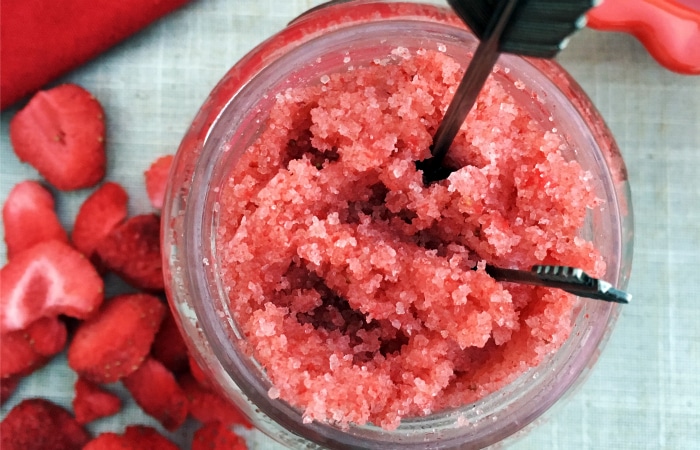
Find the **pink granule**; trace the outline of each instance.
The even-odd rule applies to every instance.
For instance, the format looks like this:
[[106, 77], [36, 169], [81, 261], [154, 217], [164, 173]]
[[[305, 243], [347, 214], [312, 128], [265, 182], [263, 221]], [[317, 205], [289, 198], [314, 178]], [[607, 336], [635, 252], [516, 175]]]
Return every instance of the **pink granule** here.
[[220, 196], [221, 215], [217, 248], [233, 314], [249, 344], [248, 352], [264, 367], [273, 386], [269, 393], [303, 410], [304, 418], [340, 425], [372, 423], [389, 430], [397, 427], [403, 417], [421, 416], [474, 402], [504, 386], [560, 347], [571, 331], [574, 298], [562, 291], [497, 282], [485, 273], [483, 261], [504, 267], [528, 269], [535, 264], [559, 264], [579, 267], [596, 276], [604, 273], [604, 262], [590, 242], [578, 237], [588, 210], [599, 205], [582, 167], [562, 157], [562, 137], [543, 128], [497, 81], [490, 80], [451, 148], [448, 164], [460, 168], [445, 180], [425, 187], [414, 162], [428, 157], [431, 140], [463, 72], [458, 63], [442, 53], [422, 51], [412, 55], [400, 50], [392, 61], [325, 76], [317, 85], [288, 89], [278, 95], [265, 128], [234, 169]]

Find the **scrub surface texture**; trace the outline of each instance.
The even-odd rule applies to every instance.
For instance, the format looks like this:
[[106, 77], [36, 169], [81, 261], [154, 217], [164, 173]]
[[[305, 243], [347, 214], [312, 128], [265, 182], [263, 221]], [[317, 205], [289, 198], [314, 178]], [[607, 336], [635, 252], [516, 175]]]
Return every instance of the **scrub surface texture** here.
[[386, 429], [396, 429], [403, 418], [421, 416], [470, 404], [502, 388], [558, 349], [572, 332], [575, 297], [558, 290], [494, 281], [485, 271], [485, 264], [528, 270], [535, 264], [578, 266], [594, 277], [605, 273], [605, 261], [581, 232], [590, 210], [601, 206], [592, 186], [592, 175], [566, 156], [566, 143], [551, 121], [535, 117], [530, 111], [547, 109], [503, 68], [496, 68], [453, 143], [445, 163], [456, 170], [447, 179], [425, 186], [414, 162], [429, 158], [432, 138], [463, 74], [463, 66], [440, 51], [395, 49], [391, 57], [322, 76], [317, 82], [279, 92], [257, 140], [243, 153], [220, 190], [216, 249], [219, 267], [235, 322], [246, 338], [245, 351], [263, 367], [272, 385], [268, 394], [301, 409], [305, 422], [318, 421], [343, 427], [370, 423]]

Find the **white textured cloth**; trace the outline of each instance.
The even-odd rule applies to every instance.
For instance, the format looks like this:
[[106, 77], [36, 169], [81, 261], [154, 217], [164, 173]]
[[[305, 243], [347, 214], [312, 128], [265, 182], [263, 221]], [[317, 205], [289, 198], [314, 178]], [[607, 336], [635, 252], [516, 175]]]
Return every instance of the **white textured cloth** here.
[[[634, 263], [629, 291], [634, 294], [633, 304], [625, 306], [613, 336], [587, 382], [547, 415], [548, 419], [510, 446], [517, 449], [682, 449], [697, 448], [700, 438], [700, 323], [698, 262], [700, 252], [700, 79], [670, 73], [655, 63], [639, 43], [629, 36], [585, 30], [577, 35], [559, 58], [592, 98], [614, 133], [628, 165], [633, 194], [636, 227]], [[320, 2], [316, 0], [196, 0], [61, 80], [81, 84], [97, 96], [107, 114], [108, 179], [121, 183], [130, 194], [129, 211], [131, 215], [151, 211], [144, 187], [143, 172], [156, 157], [174, 152], [196, 111], [220, 77], [246, 52], [281, 28], [296, 15]], [[2, 417], [22, 398], [41, 396], [70, 408], [75, 375], [67, 366], [62, 354], [48, 366], [24, 380], [11, 400], [2, 407]], [[2, 113], [0, 128], [0, 197], [4, 200], [15, 182], [39, 176], [31, 167], [19, 163], [10, 148], [8, 127], [15, 108]], [[124, 399], [124, 409], [119, 415], [89, 424], [89, 430], [95, 434], [106, 430], [121, 432], [128, 422], [160, 426], [144, 414], [124, 390], [116, 385], [110, 387]], [[59, 194], [56, 205], [62, 221], [69, 231], [80, 204], [90, 191]], [[282, 448], [257, 432], [244, 432], [252, 449]], [[197, 424], [190, 422], [180, 432], [164, 434], [186, 449]], [[110, 284], [108, 296], [121, 291], [124, 286]], [[5, 262], [5, 247], [0, 258]]]

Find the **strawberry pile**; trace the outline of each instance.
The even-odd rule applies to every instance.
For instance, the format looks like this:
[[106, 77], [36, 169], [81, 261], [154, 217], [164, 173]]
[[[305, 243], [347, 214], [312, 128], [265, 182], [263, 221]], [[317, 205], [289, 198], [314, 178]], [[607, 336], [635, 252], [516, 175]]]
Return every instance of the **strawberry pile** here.
[[[91, 94], [77, 85], [68, 84], [38, 93], [10, 122], [10, 137], [16, 156], [33, 166], [54, 190], [94, 189], [80, 207], [69, 236], [55, 212], [52, 190], [41, 182], [30, 180], [16, 184], [5, 201], [2, 212], [8, 261], [0, 271], [0, 404], [10, 399], [23, 378], [49, 363], [56, 354], [67, 352], [67, 364], [76, 374], [72, 411], [43, 398], [24, 399], [7, 413], [0, 423], [0, 446], [3, 450], [62, 449], [177, 449], [176, 445], [152, 427], [139, 424], [128, 425], [122, 433], [104, 432], [92, 437], [86, 424], [120, 413], [124, 399], [112, 392], [108, 384], [121, 383], [134, 401], [145, 413], [156, 419], [166, 431], [179, 430], [189, 416], [201, 423], [190, 446], [194, 449], [246, 449], [245, 441], [234, 432], [233, 425], [251, 426], [236, 407], [214, 391], [188, 350], [164, 297], [164, 285], [160, 247], [160, 217], [155, 213], [128, 217], [128, 194], [119, 184], [105, 180], [105, 129], [103, 108]], [[144, 175], [147, 193], [156, 211], [162, 208], [172, 155], [157, 159]], [[136, 292], [105, 298], [105, 275], [112, 272], [128, 283]]]

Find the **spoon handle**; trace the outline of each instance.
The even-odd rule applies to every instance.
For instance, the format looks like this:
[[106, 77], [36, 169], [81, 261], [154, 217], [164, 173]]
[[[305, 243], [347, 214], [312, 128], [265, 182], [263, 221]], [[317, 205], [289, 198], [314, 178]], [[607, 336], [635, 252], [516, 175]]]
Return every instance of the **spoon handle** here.
[[495, 279], [499, 281], [522, 283], [560, 289], [579, 296], [611, 302], [626, 304], [631, 301], [631, 295], [615, 288], [608, 282], [591, 277], [585, 273], [582, 269], [564, 266], [540, 265], [533, 266], [531, 271], [508, 269], [487, 265], [486, 272]]

